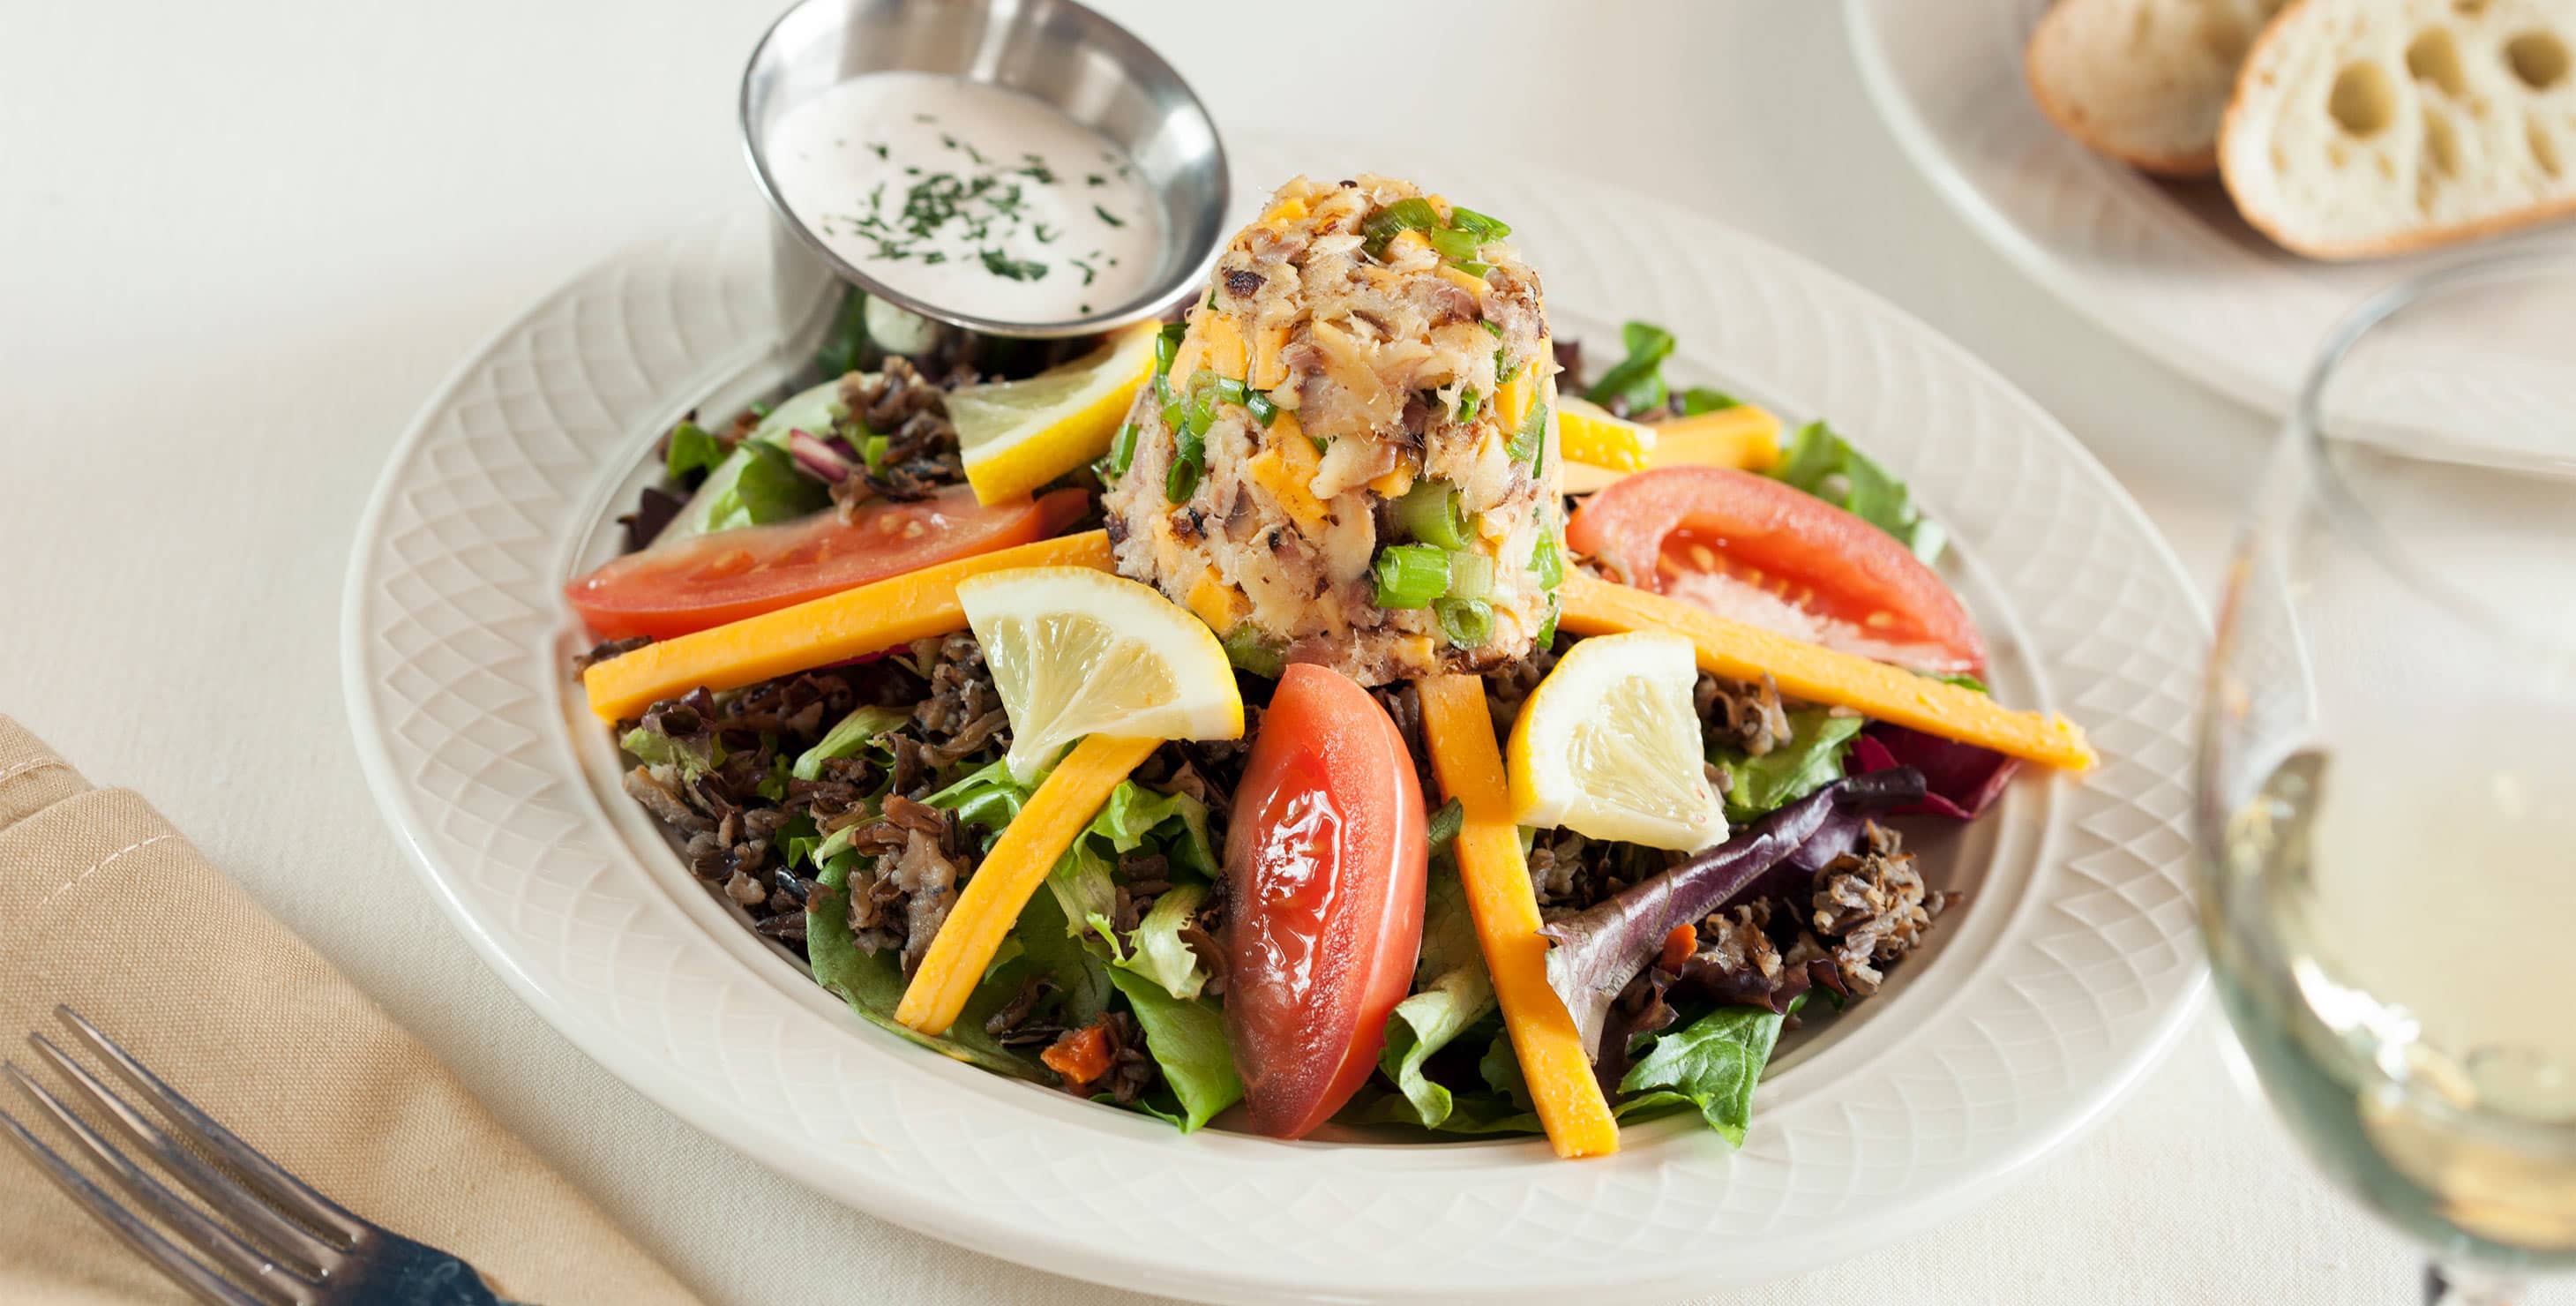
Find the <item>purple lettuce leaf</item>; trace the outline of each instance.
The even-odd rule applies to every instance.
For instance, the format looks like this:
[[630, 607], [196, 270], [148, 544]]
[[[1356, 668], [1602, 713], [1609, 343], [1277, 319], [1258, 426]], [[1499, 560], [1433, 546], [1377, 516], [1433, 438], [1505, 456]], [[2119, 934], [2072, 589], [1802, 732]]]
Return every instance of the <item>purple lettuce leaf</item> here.
[[1742, 829], [1725, 842], [1580, 913], [1543, 925], [1541, 933], [1553, 942], [1546, 961], [1549, 983], [1565, 1003], [1589, 1054], [1598, 1057], [1609, 1009], [1620, 993], [1659, 953], [1664, 938], [1677, 926], [1691, 924], [1734, 901], [1776, 891], [1775, 884], [1794, 885], [1859, 842], [1868, 814], [1919, 801], [1926, 795], [1921, 774], [1898, 767], [1841, 780]]
[[1973, 821], [2002, 793], [2020, 765], [2018, 760], [1992, 750], [1948, 740], [1900, 726], [1879, 722], [1871, 724], [1855, 741], [1849, 761], [1856, 774], [1867, 774], [1897, 768], [1910, 768], [1922, 773], [1927, 791], [1922, 801], [1892, 813], [1898, 815], [1928, 814]]

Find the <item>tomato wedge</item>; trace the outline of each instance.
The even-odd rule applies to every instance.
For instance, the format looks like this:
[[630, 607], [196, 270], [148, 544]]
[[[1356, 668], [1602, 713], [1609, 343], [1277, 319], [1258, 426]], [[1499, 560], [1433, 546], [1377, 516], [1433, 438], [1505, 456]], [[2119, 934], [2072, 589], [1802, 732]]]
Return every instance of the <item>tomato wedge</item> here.
[[1929, 672], [1982, 672], [1987, 656], [1981, 637], [1965, 609], [1938, 576], [1898, 541], [1867, 521], [1780, 481], [1732, 468], [1682, 465], [1628, 475], [1594, 495], [1567, 521], [1568, 547], [1607, 561], [1640, 587], [1692, 601], [1721, 614], [1816, 643]]
[[846, 524], [830, 511], [792, 522], [717, 532], [625, 555], [566, 585], [565, 594], [596, 638], [605, 640], [639, 636], [666, 638], [706, 629], [954, 559], [1030, 542], [1062, 528], [1082, 513], [1084, 492], [1066, 488], [1038, 499], [993, 506], [979, 505], [971, 488], [962, 486], [913, 502], [870, 501]]
[[1251, 1129], [1282, 1138], [1301, 1138], [1349, 1101], [1378, 1059], [1388, 1015], [1409, 989], [1420, 946], [1427, 857], [1425, 806], [1409, 751], [1384, 709], [1353, 680], [1328, 668], [1298, 663], [1287, 668], [1264, 715], [1237, 794], [1226, 846], [1230, 948], [1226, 1016]]

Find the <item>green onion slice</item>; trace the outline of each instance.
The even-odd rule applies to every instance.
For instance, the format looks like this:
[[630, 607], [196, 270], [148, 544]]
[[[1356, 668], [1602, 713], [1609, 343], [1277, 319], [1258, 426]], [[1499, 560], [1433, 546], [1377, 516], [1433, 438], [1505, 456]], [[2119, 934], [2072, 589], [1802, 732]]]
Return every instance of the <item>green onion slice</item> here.
[[1553, 531], [1543, 531], [1536, 544], [1530, 566], [1543, 588], [1553, 591], [1560, 586], [1564, 577], [1563, 556]]
[[1520, 428], [1512, 437], [1506, 449], [1515, 462], [1530, 461], [1535, 475], [1538, 466], [1537, 457], [1543, 452], [1545, 430], [1548, 413], [1546, 405], [1534, 402]]
[[1222, 638], [1221, 644], [1231, 664], [1238, 669], [1275, 680], [1283, 673], [1285, 665], [1281, 643], [1248, 622], [1236, 626]]
[[1444, 596], [1449, 586], [1449, 557], [1443, 550], [1430, 544], [1391, 545], [1381, 551], [1375, 565], [1375, 599], [1378, 607], [1390, 609], [1419, 609]]
[[1455, 599], [1491, 599], [1496, 565], [1489, 555], [1470, 549], [1452, 550], [1448, 556], [1450, 580], [1445, 596]]
[[1389, 242], [1399, 233], [1406, 230], [1435, 230], [1441, 226], [1438, 215], [1426, 198], [1409, 197], [1390, 204], [1364, 221], [1361, 228], [1366, 252], [1372, 257], [1382, 257]]
[[1454, 645], [1462, 647], [1480, 647], [1490, 639], [1493, 624], [1491, 604], [1481, 599], [1441, 598], [1433, 604], [1434, 611], [1444, 632]]
[[1138, 436], [1137, 426], [1132, 420], [1123, 424], [1114, 437], [1105, 465], [1108, 476], [1113, 479], [1124, 475], [1132, 464]]
[[1454, 486], [1438, 479], [1425, 479], [1417, 482], [1396, 504], [1398, 521], [1410, 538], [1446, 549], [1463, 549], [1470, 542], [1469, 525], [1461, 496]]

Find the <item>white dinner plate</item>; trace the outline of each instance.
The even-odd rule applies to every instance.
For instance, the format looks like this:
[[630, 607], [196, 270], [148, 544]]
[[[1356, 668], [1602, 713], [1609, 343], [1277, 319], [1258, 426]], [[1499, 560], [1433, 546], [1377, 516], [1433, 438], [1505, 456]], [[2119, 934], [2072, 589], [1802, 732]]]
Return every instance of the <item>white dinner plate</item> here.
[[[2460, 258], [2501, 251], [2576, 250], [2576, 226], [2562, 225], [2449, 250], [2363, 263], [2324, 264], [2285, 253], [2239, 219], [2217, 181], [2161, 181], [2088, 151], [2056, 129], [2034, 104], [2022, 72], [2022, 51], [2048, 0], [1845, 0], [1846, 18], [1863, 82], [1906, 153], [1978, 234], [2069, 306], [2185, 375], [2269, 413], [2285, 413], [2334, 324], [2374, 292]], [[2475, 323], [2464, 323], [2429, 345], [2475, 354], [2479, 339]]]
[[[1938, 1223], [2095, 1118], [2171, 1043], [2204, 979], [2186, 886], [2188, 731], [2206, 624], [2174, 561], [2135, 506], [2054, 420], [1953, 344], [1838, 278], [1709, 220], [1534, 168], [1427, 164], [1378, 152], [1379, 167], [1422, 177], [1503, 178], [1465, 198], [1506, 219], [1546, 283], [1555, 330], [1610, 346], [1628, 316], [1667, 323], [1683, 342], [1674, 367], [1797, 417], [1826, 415], [1902, 475], [1957, 542], [1945, 567], [1988, 633], [1997, 692], [2010, 703], [2065, 712], [2089, 730], [2105, 764], [2081, 777], [2025, 776], [1987, 820], [1922, 844], [1932, 883], [1972, 891], [1876, 999], [1783, 1043], [1741, 1151], [1685, 1119], [1630, 1127], [1617, 1157], [1561, 1163], [1535, 1138], [1406, 1144], [1284, 1143], [1212, 1129], [1185, 1138], [1158, 1122], [954, 1064], [860, 1022], [698, 884], [618, 786], [614, 747], [585, 710], [565, 663], [583, 643], [559, 587], [611, 548], [603, 522], [630, 500], [656, 436], [702, 399], [713, 413], [777, 378], [762, 215], [748, 205], [585, 271], [466, 360], [402, 438], [364, 516], [348, 577], [343, 651], [350, 715], [373, 790], [441, 903], [499, 974], [585, 1052], [679, 1116], [810, 1186], [906, 1226], [1000, 1257], [1132, 1288], [1227, 1300], [1596, 1301], [1662, 1295], [1793, 1272]], [[1245, 151], [1243, 203], [1292, 170], [1268, 149]], [[1308, 149], [1298, 161], [1326, 176], [1340, 171]]]

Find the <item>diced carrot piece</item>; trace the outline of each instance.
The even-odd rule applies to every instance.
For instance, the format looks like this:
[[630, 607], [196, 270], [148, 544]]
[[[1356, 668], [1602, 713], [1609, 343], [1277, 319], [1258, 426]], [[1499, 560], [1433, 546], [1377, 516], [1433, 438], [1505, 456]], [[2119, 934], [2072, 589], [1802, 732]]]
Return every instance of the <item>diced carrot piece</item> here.
[[1068, 1084], [1079, 1087], [1101, 1078], [1111, 1067], [1112, 1057], [1106, 1019], [1081, 1029], [1067, 1032], [1040, 1054], [1041, 1062], [1061, 1076]]
[[1697, 930], [1694, 924], [1684, 924], [1675, 927], [1665, 936], [1659, 956], [1659, 967], [1668, 972], [1678, 972], [1697, 949]]

